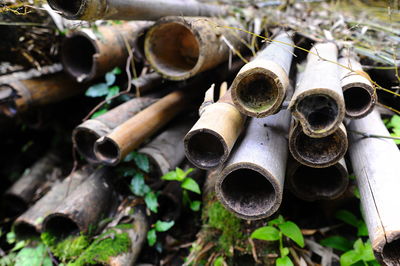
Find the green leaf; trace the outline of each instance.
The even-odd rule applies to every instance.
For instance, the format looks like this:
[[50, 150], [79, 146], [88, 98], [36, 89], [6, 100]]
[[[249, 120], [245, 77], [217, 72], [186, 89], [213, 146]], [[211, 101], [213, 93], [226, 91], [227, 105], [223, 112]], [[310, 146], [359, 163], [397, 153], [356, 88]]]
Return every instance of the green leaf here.
[[201, 202], [199, 201], [194, 201], [190, 203], [190, 206], [191, 210], [195, 211], [195, 212], [200, 210], [201, 204]]
[[107, 86], [110, 86], [114, 84], [116, 79], [116, 75], [111, 71], [111, 72], [106, 73], [105, 78]]
[[279, 235], [279, 231], [275, 228], [271, 226], [265, 226], [255, 230], [251, 235], [250, 237], [256, 239], [264, 240], [269, 241], [274, 241], [279, 240], [280, 236]]
[[347, 177], [351, 180], [355, 180], [356, 178], [354, 174], [350, 175]]
[[226, 265], [226, 263], [223, 257], [221, 256], [220, 256], [216, 258], [213, 263], [213, 266], [222, 266]]
[[296, 224], [290, 221], [286, 221], [285, 223], [278, 225], [279, 228], [283, 234], [291, 239], [301, 247], [304, 247], [304, 239], [300, 229]]
[[283, 256], [285, 257], [278, 258], [276, 261], [276, 266], [294, 266], [293, 262], [291, 260], [288, 256]]
[[279, 215], [276, 219], [270, 220], [268, 223], [268, 225], [272, 226], [276, 225], [283, 224], [285, 221], [282, 215]]
[[157, 196], [154, 192], [150, 192], [146, 194], [144, 199], [147, 207], [148, 208], [153, 212], [156, 213], [158, 212], [158, 207], [159, 205], [157, 200]]
[[361, 256], [358, 251], [353, 250], [351, 250], [341, 255], [340, 260], [340, 265], [343, 266], [349, 266], [361, 260]]
[[331, 236], [320, 241], [320, 244], [326, 247], [330, 247], [338, 250], [341, 251], [345, 252], [352, 249], [352, 243], [347, 239], [341, 236]]
[[153, 227], [153, 229], [149, 230], [147, 234], [147, 238], [149, 246], [154, 246], [157, 240], [156, 231]]
[[289, 248], [285, 247], [280, 250], [281, 253], [281, 257], [285, 257], [285, 256], [289, 255]]
[[339, 210], [335, 215], [336, 218], [346, 223], [347, 224], [351, 225], [357, 228], [359, 223], [359, 221], [356, 216], [352, 213], [346, 210]]
[[187, 190], [194, 192], [198, 194], [201, 194], [200, 188], [196, 181], [193, 179], [189, 177], [185, 178], [181, 185], [181, 187]]
[[106, 99], [107, 100], [111, 99], [113, 97], [118, 94], [120, 90], [119, 86], [114, 86], [108, 89], [108, 93]]
[[28, 247], [24, 248], [18, 252], [16, 259], [16, 264], [14, 265], [23, 266], [52, 266], [52, 262], [50, 257], [49, 257], [46, 246], [43, 244], [39, 244], [36, 248], [32, 248]]
[[175, 181], [179, 180], [178, 179], [178, 177], [176, 171], [171, 171], [167, 173], [161, 177], [162, 180]]
[[107, 111], [107, 108], [103, 108], [105, 109], [101, 109], [93, 114], [91, 117], [91, 119], [93, 119], [102, 115], [106, 113], [107, 113], [108, 109]]
[[173, 228], [174, 222], [174, 221], [167, 222], [161, 221], [158, 220], [155, 225], [155, 230], [158, 232], [163, 232], [168, 231], [172, 226]]
[[185, 179], [186, 175], [186, 174], [181, 168], [177, 167], [176, 167], [175, 171], [177, 176], [177, 180], [179, 181], [183, 181]]
[[106, 83], [98, 83], [100, 84], [93, 85], [86, 91], [85, 95], [89, 97], [99, 97], [104, 96], [108, 94], [108, 87]]
[[371, 243], [368, 240], [364, 245], [363, 249], [362, 250], [362, 257], [364, 261], [375, 261], [375, 257], [373, 251]]
[[135, 163], [139, 169], [140, 169], [146, 173], [149, 173], [150, 169], [150, 166], [149, 161], [147, 156], [143, 154], [134, 152], [135, 154], [134, 159]]
[[121, 69], [119, 67], [115, 67], [112, 71], [113, 74], [118, 75], [122, 73]]
[[6, 238], [8, 244], [12, 244], [16, 242], [16, 236], [14, 232], [12, 231], [11, 231], [7, 233]]
[[133, 194], [137, 196], [144, 196], [151, 191], [150, 187], [145, 184], [143, 174], [137, 172], [131, 181], [131, 185], [130, 188]]
[[357, 226], [357, 236], [368, 236], [368, 229], [364, 221], [363, 220], [359, 220], [359, 222]]
[[27, 245], [27, 242], [25, 241], [20, 241], [18, 242], [17, 242], [15, 246], [11, 249], [11, 251], [15, 251], [19, 250], [23, 248]]
[[354, 194], [356, 198], [360, 199], [360, 192], [358, 188], [359, 187], [354, 187], [353, 194]]

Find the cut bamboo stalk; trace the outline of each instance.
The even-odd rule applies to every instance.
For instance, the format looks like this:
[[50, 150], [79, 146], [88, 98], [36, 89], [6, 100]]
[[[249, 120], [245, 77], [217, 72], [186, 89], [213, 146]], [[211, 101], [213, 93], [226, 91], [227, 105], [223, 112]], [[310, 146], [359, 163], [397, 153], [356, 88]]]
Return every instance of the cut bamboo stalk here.
[[32, 165], [19, 180], [14, 183], [13, 186], [6, 191], [3, 197], [3, 202], [6, 208], [10, 210], [14, 210], [15, 214], [20, 214], [24, 212], [28, 207], [31, 203], [34, 198], [36, 191], [45, 184], [49, 180], [52, 173], [55, 168], [59, 164], [61, 160], [59, 156], [52, 152], [50, 152], [43, 157]]
[[286, 179], [288, 186], [292, 193], [299, 198], [307, 201], [324, 200], [330, 200], [339, 198], [346, 190], [349, 181], [347, 169], [344, 159], [342, 159], [337, 163], [331, 166], [324, 168], [313, 168], [299, 163], [293, 159], [288, 163]]
[[289, 107], [294, 117], [301, 122], [304, 132], [311, 137], [318, 138], [324, 137], [329, 135], [336, 131], [344, 119], [345, 113], [345, 106], [342, 89], [340, 85], [340, 81], [337, 60], [337, 46], [333, 43], [317, 43], [311, 50], [311, 52], [308, 56], [306, 68], [290, 102]]
[[62, 46], [61, 58], [65, 71], [73, 77], [79, 82], [86, 82], [101, 77], [107, 72], [118, 66], [126, 64], [130, 49], [131, 50], [138, 45], [135, 44], [140, 33], [153, 24], [149, 22], [129, 22], [121, 25], [107, 26], [102, 26], [95, 29], [87, 28], [83, 28], [73, 32], [66, 37], [63, 41]]
[[346, 116], [353, 119], [358, 119], [364, 117], [370, 113], [371, 113], [377, 100], [377, 95], [375, 90], [369, 79], [366, 77], [369, 77], [367, 73], [363, 71], [361, 64], [353, 57], [347, 56], [343, 57], [339, 60], [339, 64], [349, 67], [352, 71], [342, 67], [340, 69], [341, 84], [343, 91], [346, 109]]
[[61, 12], [61, 15], [69, 19], [88, 20], [96, 20], [100, 19], [105, 20], [157, 20], [166, 16], [218, 16], [225, 15], [227, 11], [226, 7], [219, 6], [200, 3], [196, 1], [174, 0], [128, 0], [130, 1], [114, 0], [101, 1], [95, 0], [49, 0], [48, 3], [54, 10]]
[[293, 54], [293, 42], [288, 33], [284, 32], [277, 36], [273, 42], [260, 51], [255, 58], [241, 69], [232, 84], [232, 98], [239, 111], [249, 116], [256, 117], [264, 117], [275, 113], [279, 111], [286, 96], [286, 92], [289, 86], [289, 75]]
[[378, 138], [368, 138], [353, 132], [360, 132], [372, 134], [380, 136], [390, 136], [377, 111], [376, 110], [367, 116], [361, 119], [351, 121], [348, 127], [350, 134], [350, 146], [349, 151], [350, 157], [360, 192], [361, 203], [365, 220], [368, 228], [370, 238], [375, 255], [380, 263], [391, 266], [400, 265], [400, 213], [398, 210], [398, 203], [400, 200], [399, 187], [400, 165], [400, 152], [394, 141], [390, 139]]
[[181, 91], [174, 91], [148, 107], [117, 127], [109, 134], [98, 139], [95, 144], [95, 153], [98, 159], [103, 163], [109, 165], [116, 165], [130, 152], [139, 146], [149, 137], [171, 120], [180, 112], [184, 110], [188, 105], [189, 99], [188, 95]]
[[201, 117], [187, 134], [184, 139], [186, 158], [196, 166], [202, 169], [209, 169], [214, 168], [226, 161], [236, 141], [243, 129], [246, 119], [244, 115], [238, 111], [231, 98], [231, 90], [230, 90], [216, 103], [205, 106], [202, 110]]
[[347, 132], [343, 124], [340, 125], [338, 129], [329, 135], [321, 138], [314, 138], [306, 135], [301, 125], [302, 124], [293, 119], [289, 135], [289, 148], [293, 157], [299, 162], [310, 167], [319, 168], [323, 168], [335, 165], [337, 163], [343, 158], [347, 150], [348, 146]]
[[217, 176], [215, 187], [217, 197], [226, 208], [237, 216], [243, 219], [252, 220], [260, 219], [268, 217], [275, 213], [281, 204], [288, 152], [288, 144], [285, 136], [288, 132], [290, 120], [290, 114], [287, 110], [265, 118], [257, 119], [253, 118], [250, 122], [243, 139], [240, 144], [235, 149], [229, 159], [222, 168], [221, 172]]
[[27, 239], [39, 236], [42, 231], [43, 221], [45, 217], [49, 214], [64, 201], [66, 197], [74, 191], [90, 174], [93, 170], [89, 167], [86, 167], [73, 173], [62, 181], [61, 183], [55, 184], [49, 192], [24, 213], [15, 220], [14, 225], [14, 231], [18, 239]]
[[138, 150], [139, 153], [144, 154], [149, 158], [150, 166], [150, 172], [152, 176], [157, 176], [159, 177], [174, 169], [184, 160], [185, 156], [183, 144], [182, 140], [187, 132], [193, 124], [192, 120], [179, 118], [181, 119], [178, 121], [172, 121], [172, 124], [165, 131], [160, 134], [150, 142], [143, 147]]
[[25, 111], [32, 107], [55, 103], [78, 94], [84, 92], [85, 88], [81, 85], [77, 83], [67, 75], [63, 73], [55, 74], [34, 79], [26, 80], [14, 81], [8, 84], [0, 84], [0, 111], [10, 117], [14, 117], [17, 113]]
[[165, 83], [165, 81], [159, 73], [155, 72], [151, 73], [150, 73], [143, 75], [142, 74], [139, 78], [132, 80], [132, 84], [135, 88], [131, 90], [134, 92], [135, 90], [139, 92], [139, 96], [140, 96], [158, 88]]
[[223, 26], [229, 25], [223, 20], [198, 17], [180, 17], [167, 17], [160, 20], [147, 32], [144, 45], [146, 57], [153, 68], [167, 79], [176, 80], [182, 80], [187, 79], [199, 73], [212, 68], [225, 61], [229, 58], [231, 51], [227, 43], [237, 50], [241, 50], [244, 46], [241, 40], [241, 33], [237, 34], [235, 30]]
[[155, 102], [157, 99], [145, 97], [143, 98], [135, 98], [120, 105], [114, 108], [103, 115], [86, 121], [74, 129], [72, 136], [72, 140], [79, 153], [90, 163], [100, 163], [95, 154], [94, 151], [95, 142], [100, 138], [112, 132], [112, 130], [138, 113]]
[[116, 195], [110, 181], [110, 169], [105, 168], [101, 168], [91, 175], [76, 189], [56, 208], [47, 216], [45, 218], [43, 222], [43, 231], [52, 233], [55, 236], [59, 238], [64, 238], [72, 234], [77, 234], [80, 232], [85, 234], [92, 233], [99, 231], [98, 225], [100, 221], [108, 217], [108, 216], [115, 206]]

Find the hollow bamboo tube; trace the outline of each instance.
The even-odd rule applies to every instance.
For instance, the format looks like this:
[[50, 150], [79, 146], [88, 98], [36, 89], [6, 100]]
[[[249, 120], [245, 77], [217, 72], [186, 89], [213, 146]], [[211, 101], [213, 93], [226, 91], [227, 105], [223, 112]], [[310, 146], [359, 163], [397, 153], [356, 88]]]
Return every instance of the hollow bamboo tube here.
[[361, 203], [370, 238], [375, 255], [379, 262], [383, 265], [400, 265], [400, 213], [398, 210], [398, 204], [400, 200], [399, 188], [400, 166], [400, 152], [394, 141], [390, 139], [378, 138], [367, 138], [353, 132], [360, 132], [384, 136], [390, 136], [377, 111], [375, 110], [367, 116], [361, 119], [351, 121], [348, 127], [350, 138], [350, 145], [349, 152], [351, 161], [356, 179], [360, 192]]
[[347, 56], [339, 59], [339, 64], [349, 67], [351, 70], [345, 69], [347, 68], [340, 67], [340, 71], [341, 85], [342, 86], [345, 103], [346, 111], [346, 116], [353, 119], [358, 119], [364, 117], [370, 113], [371, 113], [377, 100], [377, 95], [375, 90], [373, 86], [368, 78], [368, 74], [364, 72], [361, 65], [354, 57]]
[[125, 65], [129, 55], [128, 51], [137, 46], [135, 43], [140, 33], [153, 24], [149, 22], [129, 22], [121, 25], [105, 26], [101, 26], [95, 29], [87, 28], [83, 28], [73, 32], [64, 39], [62, 45], [61, 58], [65, 71], [73, 77], [79, 82], [86, 82], [101, 77], [107, 72], [118, 66]]
[[187, 79], [199, 73], [212, 68], [225, 61], [229, 58], [230, 49], [223, 39], [228, 41], [236, 50], [241, 50], [244, 46], [240, 39], [240, 32], [238, 36], [235, 30], [223, 27], [229, 25], [224, 20], [212, 18], [194, 17], [180, 17], [167, 17], [160, 20], [147, 32], [144, 45], [146, 57], [153, 68], [167, 79], [176, 80], [182, 80]]
[[14, 117], [17, 113], [25, 111], [32, 107], [54, 103], [84, 92], [85, 88], [81, 85], [77, 83], [67, 75], [64, 73], [55, 74], [34, 79], [26, 80], [14, 81], [8, 84], [0, 84], [0, 95], [9, 95], [0, 99], [0, 111], [10, 117]]
[[299, 121], [293, 120], [289, 134], [289, 148], [292, 155], [298, 162], [307, 166], [317, 168], [323, 168], [335, 165], [337, 163], [344, 157], [348, 147], [348, 142], [346, 129], [342, 123], [338, 129], [329, 135], [321, 138], [314, 138], [306, 135]]
[[144, 98], [135, 98], [120, 105], [114, 108], [103, 115], [86, 121], [74, 129], [72, 136], [72, 140], [79, 153], [90, 163], [99, 163], [94, 151], [95, 142], [100, 138], [109, 134], [112, 130], [138, 113], [156, 101], [154, 98], [142, 97]]
[[144, 140], [152, 135], [173, 118], [187, 106], [189, 96], [182, 91], [174, 91], [148, 107], [117, 127], [109, 134], [98, 139], [95, 144], [95, 153], [98, 159], [103, 163], [109, 165], [115, 165], [130, 152], [142, 144]]
[[61, 183], [55, 184], [49, 192], [24, 213], [15, 220], [14, 225], [14, 231], [18, 239], [26, 239], [39, 236], [42, 230], [43, 222], [44, 218], [63, 202], [66, 197], [70, 194], [89, 176], [92, 171], [91, 167], [86, 167], [73, 173], [62, 181]]
[[161, 176], [174, 169], [182, 162], [185, 157], [184, 149], [182, 140], [187, 132], [193, 124], [191, 120], [182, 118], [178, 121], [175, 121], [175, 123], [169, 126], [165, 131], [160, 134], [150, 142], [143, 147], [138, 150], [139, 153], [147, 155], [149, 159], [151, 167], [150, 172], [153, 176]]
[[288, 163], [286, 177], [288, 186], [294, 195], [304, 200], [309, 201], [322, 200], [326, 199], [331, 200], [340, 197], [346, 190], [349, 181], [347, 169], [344, 159], [342, 159], [337, 163], [331, 166], [324, 168], [313, 168], [299, 163], [293, 159]]
[[311, 53], [308, 56], [306, 68], [290, 102], [289, 107], [294, 117], [301, 122], [304, 132], [311, 137], [318, 138], [324, 137], [330, 135], [339, 127], [343, 120], [345, 113], [345, 106], [342, 89], [340, 85], [340, 81], [337, 62], [337, 55], [338, 53], [336, 45], [332, 43], [318, 43], [311, 49]]
[[15, 182], [12, 187], [8, 189], [5, 193], [3, 197], [3, 202], [6, 206], [5, 207], [10, 210], [14, 209], [17, 214], [24, 212], [28, 207], [34, 198], [36, 191], [48, 181], [54, 169], [60, 162], [59, 156], [54, 153], [50, 152], [33, 164], [18, 181]]
[[184, 139], [185, 153], [188, 160], [201, 169], [210, 169], [218, 166], [226, 161], [236, 141], [243, 129], [246, 120], [246, 116], [239, 112], [234, 104], [233, 104], [231, 96], [231, 90], [229, 90], [218, 102], [207, 106], [203, 108], [202, 113], [199, 119], [186, 135]]
[[195, 1], [175, 0], [128, 0], [101, 0], [49, 0], [48, 2], [51, 8], [62, 13], [61, 14], [68, 19], [91, 20], [96, 20], [100, 19], [105, 20], [157, 20], [163, 17], [168, 16], [220, 16], [226, 14], [227, 10], [225, 7], [200, 3]]
[[264, 117], [275, 113], [279, 111], [284, 100], [289, 86], [289, 73], [293, 55], [293, 41], [287, 32], [279, 34], [272, 43], [259, 52], [255, 58], [244, 66], [239, 72], [232, 84], [232, 99], [239, 111], [249, 116], [256, 117]]
[[288, 154], [288, 145], [285, 136], [287, 134], [290, 120], [290, 115], [288, 111], [283, 111], [277, 114], [264, 118], [257, 119], [253, 118], [250, 122], [243, 139], [240, 144], [236, 146], [229, 159], [222, 168], [221, 172], [217, 176], [215, 187], [216, 194], [221, 203], [230, 211], [242, 219], [253, 220], [265, 218], [271, 216], [279, 207], [281, 203], [283, 190], [286, 166], [286, 162]]
[[110, 169], [105, 168], [101, 168], [91, 175], [82, 183], [56, 208], [47, 216], [45, 218], [43, 222], [43, 231], [49, 232], [59, 238], [64, 238], [69, 235], [79, 233], [79, 232], [87, 234], [98, 230], [98, 224], [101, 220], [106, 218], [114, 208], [116, 197], [113, 187], [109, 181], [110, 173]]

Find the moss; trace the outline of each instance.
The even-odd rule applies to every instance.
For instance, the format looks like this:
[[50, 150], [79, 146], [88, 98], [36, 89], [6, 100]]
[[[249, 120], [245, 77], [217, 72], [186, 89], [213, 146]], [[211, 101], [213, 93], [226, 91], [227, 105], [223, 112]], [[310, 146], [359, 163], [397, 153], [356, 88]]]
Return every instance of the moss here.
[[46, 232], [41, 235], [42, 242], [47, 245], [50, 249], [53, 254], [62, 261], [65, 262], [68, 260], [73, 260], [78, 258], [90, 244], [90, 241], [88, 237], [83, 235], [79, 236], [70, 236], [64, 240], [58, 241], [57, 238], [50, 233]]

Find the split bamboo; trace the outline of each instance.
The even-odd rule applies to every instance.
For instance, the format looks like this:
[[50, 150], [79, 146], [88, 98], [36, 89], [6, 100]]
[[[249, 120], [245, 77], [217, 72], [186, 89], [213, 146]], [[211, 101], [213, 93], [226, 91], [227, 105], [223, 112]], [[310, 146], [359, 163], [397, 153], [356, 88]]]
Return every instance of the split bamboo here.
[[351, 121], [348, 127], [350, 138], [350, 145], [349, 152], [359, 190], [364, 217], [368, 228], [370, 238], [375, 255], [380, 263], [391, 266], [400, 265], [400, 213], [398, 210], [398, 204], [400, 200], [399, 188], [400, 164], [400, 152], [394, 141], [390, 139], [365, 137], [355, 132], [359, 132], [384, 136], [390, 136], [377, 111], [376, 110], [367, 116], [361, 119]]
[[217, 176], [215, 187], [217, 197], [226, 208], [237, 216], [243, 219], [252, 220], [260, 219], [268, 217], [275, 213], [281, 204], [282, 198], [288, 151], [287, 135], [290, 121], [290, 114], [287, 110], [268, 117], [259, 119], [253, 118], [250, 122], [248, 127], [241, 142], [233, 151], [229, 159], [222, 168], [221, 172]]
[[294, 117], [301, 122], [304, 133], [311, 137], [318, 138], [328, 136], [338, 129], [344, 118], [345, 114], [345, 104], [342, 89], [340, 85], [339, 70], [338, 71], [337, 58], [338, 51], [335, 43], [319, 43], [315, 44], [308, 56], [306, 68], [297, 86], [292, 99], [290, 102], [289, 107]]
[[264, 49], [259, 52], [255, 58], [241, 69], [232, 84], [232, 98], [238, 110], [244, 114], [254, 117], [264, 117], [275, 113], [279, 111], [286, 96], [286, 92], [289, 86], [289, 75], [293, 54], [293, 42], [289, 34], [285, 32], [278, 35], [271, 44], [267, 45]]

